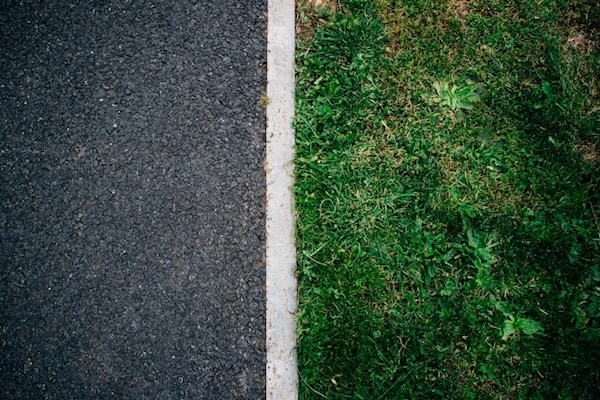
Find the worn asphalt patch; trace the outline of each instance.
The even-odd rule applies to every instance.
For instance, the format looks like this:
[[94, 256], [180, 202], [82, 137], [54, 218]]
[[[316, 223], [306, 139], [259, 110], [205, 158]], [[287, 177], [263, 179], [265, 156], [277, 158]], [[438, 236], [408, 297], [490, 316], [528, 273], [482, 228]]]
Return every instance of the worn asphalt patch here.
[[0, 6], [0, 356], [1, 399], [256, 399], [265, 397], [265, 201], [264, 184], [265, 115], [259, 101], [266, 82], [266, 0], [223, 0], [211, 2], [169, 1], [38, 2], [3, 1]]

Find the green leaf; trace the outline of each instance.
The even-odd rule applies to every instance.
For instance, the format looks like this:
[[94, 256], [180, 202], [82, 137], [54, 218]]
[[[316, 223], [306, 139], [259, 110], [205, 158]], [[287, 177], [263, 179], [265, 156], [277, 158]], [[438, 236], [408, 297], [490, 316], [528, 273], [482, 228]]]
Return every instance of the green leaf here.
[[534, 320], [526, 318], [517, 318], [514, 324], [515, 328], [521, 331], [527, 335], [531, 335], [543, 332], [542, 325], [538, 322]]
[[542, 91], [550, 101], [553, 101], [555, 98], [555, 96], [552, 89], [552, 85], [548, 82], [546, 81], [542, 81]]
[[[502, 340], [507, 340], [514, 334], [518, 332], [524, 332], [522, 333], [529, 336], [538, 333], [542, 333], [543, 329], [542, 325], [538, 322], [534, 320], [526, 318], [515, 317], [510, 314], [507, 319], [503, 322], [502, 335]], [[495, 304], [501, 303], [500, 301]]]
[[502, 333], [502, 340], [506, 341], [507, 340], [508, 340], [510, 336], [517, 332], [517, 328], [515, 326], [513, 317], [511, 315], [510, 319], [508, 319], [503, 322]]
[[505, 317], [509, 317], [512, 313], [512, 311], [510, 305], [506, 302], [501, 301], [497, 301], [494, 305], [496, 309], [497, 310], [501, 312]]
[[476, 249], [480, 247], [481, 247], [480, 238], [478, 233], [470, 228], [468, 228], [467, 231], [468, 242], [469, 246], [470, 246]]
[[497, 159], [493, 158], [490, 160], [490, 164], [487, 168], [492, 171], [499, 173], [504, 173], [508, 171], [508, 169], [501, 163], [497, 160]]

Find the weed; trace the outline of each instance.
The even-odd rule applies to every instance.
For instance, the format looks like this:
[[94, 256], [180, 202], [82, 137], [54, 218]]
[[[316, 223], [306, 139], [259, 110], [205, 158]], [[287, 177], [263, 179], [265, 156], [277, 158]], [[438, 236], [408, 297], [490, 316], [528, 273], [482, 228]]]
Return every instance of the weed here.
[[269, 97], [265, 94], [261, 94], [260, 99], [260, 103], [263, 108], [265, 108], [269, 105], [271, 101]]
[[441, 82], [437, 81], [433, 83], [433, 89], [435, 90], [435, 94], [429, 97], [429, 100], [435, 103], [440, 103], [451, 109], [453, 111], [464, 109], [465, 110], [472, 110], [474, 104], [480, 100], [479, 94], [477, 93], [479, 89], [476, 85], [466, 85], [462, 87], [458, 87], [457, 85], [451, 85], [446, 82]]

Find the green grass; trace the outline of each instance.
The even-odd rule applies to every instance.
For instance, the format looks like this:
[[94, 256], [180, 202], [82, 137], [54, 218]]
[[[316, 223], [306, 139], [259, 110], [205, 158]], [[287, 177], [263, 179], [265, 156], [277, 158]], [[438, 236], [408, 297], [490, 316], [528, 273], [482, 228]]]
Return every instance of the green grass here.
[[600, 151], [600, 7], [595, 0], [564, 1], [458, 0], [339, 0], [336, 7], [315, 9], [308, 0], [298, 1], [296, 198], [300, 311], [298, 316], [300, 399], [600, 399]]

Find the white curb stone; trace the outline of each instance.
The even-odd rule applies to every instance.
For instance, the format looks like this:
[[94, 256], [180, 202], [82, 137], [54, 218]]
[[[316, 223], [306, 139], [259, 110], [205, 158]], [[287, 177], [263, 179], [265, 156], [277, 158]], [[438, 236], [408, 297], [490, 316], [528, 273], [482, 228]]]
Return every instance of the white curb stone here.
[[266, 112], [267, 117], [266, 170], [267, 189], [266, 254], [266, 295], [267, 299], [266, 332], [267, 366], [266, 376], [267, 400], [295, 400], [298, 396], [298, 378], [296, 354], [296, 340], [295, 327], [297, 306], [296, 269], [295, 226], [293, 202], [294, 154], [294, 132], [292, 126], [294, 111], [294, 100], [295, 83], [294, 78], [295, 32], [294, 0], [268, 0], [267, 94], [269, 101]]

